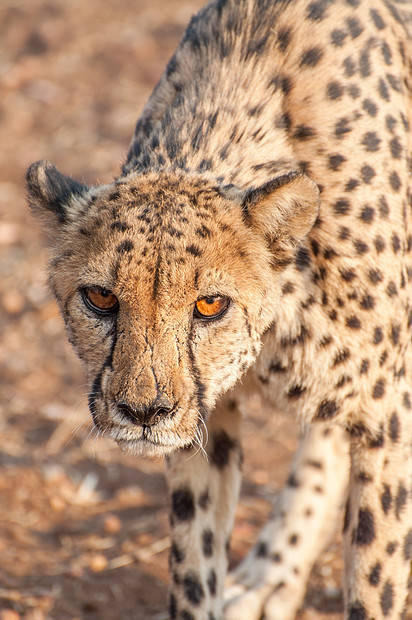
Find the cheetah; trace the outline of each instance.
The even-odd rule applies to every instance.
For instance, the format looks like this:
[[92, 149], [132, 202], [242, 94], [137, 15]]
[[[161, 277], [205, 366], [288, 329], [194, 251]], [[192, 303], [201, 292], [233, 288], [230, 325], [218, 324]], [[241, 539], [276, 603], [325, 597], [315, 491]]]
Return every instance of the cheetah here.
[[[90, 387], [90, 409], [95, 425], [123, 449], [147, 456], [165, 456], [170, 502], [171, 542], [170, 618], [182, 620], [286, 620], [294, 618], [302, 600], [309, 571], [331, 534], [341, 506], [344, 502], [345, 618], [352, 620], [386, 620], [404, 617], [412, 548], [412, 370], [411, 327], [412, 232], [410, 182], [411, 124], [412, 10], [410, 0], [214, 0], [194, 17], [139, 119], [121, 175], [110, 185], [88, 187], [62, 174], [49, 161], [34, 162], [27, 172], [28, 203], [44, 225], [51, 254], [49, 280], [66, 325], [69, 339], [84, 364]], [[225, 583], [230, 535], [240, 485], [242, 401], [249, 390], [260, 390], [269, 405], [293, 413], [311, 429], [304, 435], [280, 503], [251, 552]]]

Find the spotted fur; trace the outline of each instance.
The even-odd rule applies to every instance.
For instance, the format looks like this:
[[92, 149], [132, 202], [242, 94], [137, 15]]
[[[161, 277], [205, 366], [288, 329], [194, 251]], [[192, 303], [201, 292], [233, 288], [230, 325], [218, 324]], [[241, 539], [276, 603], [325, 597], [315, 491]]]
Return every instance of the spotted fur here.
[[[90, 408], [97, 427], [124, 447], [146, 455], [166, 454], [172, 526], [170, 618], [184, 620], [226, 620], [292, 619], [302, 599], [309, 570], [328, 538], [345, 495], [345, 617], [351, 620], [399, 619], [402, 615], [412, 552], [411, 251], [412, 247], [410, 178], [411, 66], [412, 8], [407, 0], [215, 0], [194, 17], [139, 120], [121, 176], [112, 185], [88, 188], [62, 175], [48, 162], [33, 163], [27, 177], [30, 206], [44, 220], [52, 251], [50, 282], [67, 325], [69, 337], [85, 366], [91, 387]], [[229, 539], [239, 486], [241, 457], [238, 379], [245, 374], [242, 390], [258, 386], [268, 400], [314, 425], [302, 443], [279, 507], [253, 550], [233, 576], [222, 611]], [[116, 296], [119, 311], [102, 316], [87, 304], [85, 289], [98, 286]], [[227, 310], [215, 320], [202, 320], [193, 309], [198, 298], [220, 296], [230, 300]]]

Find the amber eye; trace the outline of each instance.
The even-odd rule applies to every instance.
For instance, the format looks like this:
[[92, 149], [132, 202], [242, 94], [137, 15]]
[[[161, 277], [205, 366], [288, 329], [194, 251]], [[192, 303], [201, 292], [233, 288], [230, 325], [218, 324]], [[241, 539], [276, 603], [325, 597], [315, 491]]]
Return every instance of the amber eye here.
[[119, 308], [119, 303], [117, 297], [107, 289], [97, 286], [86, 287], [81, 290], [82, 297], [85, 304], [93, 311], [102, 315], [113, 314], [117, 312]]
[[200, 299], [196, 301], [195, 306], [194, 315], [196, 318], [207, 319], [215, 319], [221, 316], [225, 313], [229, 306], [230, 302], [229, 298], [222, 296], [217, 296], [215, 297], [205, 297]]

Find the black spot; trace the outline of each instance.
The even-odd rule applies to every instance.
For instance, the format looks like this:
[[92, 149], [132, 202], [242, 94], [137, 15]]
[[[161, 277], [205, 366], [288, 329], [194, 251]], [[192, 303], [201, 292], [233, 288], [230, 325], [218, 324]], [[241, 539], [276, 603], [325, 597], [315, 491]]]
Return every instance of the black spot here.
[[381, 595], [380, 599], [380, 603], [383, 615], [387, 616], [391, 610], [393, 606], [393, 594], [394, 596], [393, 586], [391, 582], [387, 581], [384, 586]]
[[373, 388], [372, 395], [373, 399], [379, 399], [383, 397], [385, 392], [385, 380], [383, 379], [379, 379], [375, 384]]
[[288, 390], [287, 394], [288, 398], [292, 399], [296, 399], [300, 397], [307, 389], [307, 388], [300, 385], [294, 385]]
[[368, 616], [365, 608], [359, 601], [355, 601], [355, 602], [350, 604], [349, 609], [349, 613], [348, 620], [367, 620]]
[[408, 497], [408, 492], [405, 488], [404, 486], [400, 485], [395, 500], [395, 513], [397, 518], [399, 519], [402, 511], [406, 504]]
[[[386, 76], [389, 83], [392, 89], [397, 92], [402, 92], [402, 84], [398, 77], [388, 73], [387, 72]], [[386, 44], [382, 44], [382, 51], [387, 54], [388, 47], [385, 47]], [[390, 61], [386, 63], [391, 65], [390, 57], [386, 56], [384, 61]]]
[[364, 183], [369, 184], [372, 180], [376, 174], [374, 169], [370, 166], [366, 164], [361, 169], [361, 176]]
[[127, 239], [123, 241], [116, 247], [116, 251], [121, 254], [125, 254], [131, 251], [134, 247], [134, 245], [132, 241]]
[[380, 14], [377, 10], [373, 9], [370, 9], [370, 14], [375, 26], [379, 30], [380, 30], [384, 29], [386, 25]]
[[216, 596], [217, 590], [217, 578], [216, 573], [214, 569], [211, 569], [208, 576], [207, 581], [209, 591], [212, 596]]
[[202, 545], [203, 553], [205, 557], [211, 557], [213, 554], [214, 538], [213, 533], [210, 529], [206, 529], [203, 531], [202, 538]]
[[364, 30], [362, 26], [357, 18], [352, 17], [347, 19], [348, 28], [351, 35], [352, 39], [357, 38], [363, 31]]
[[359, 510], [358, 524], [356, 535], [356, 544], [359, 546], [365, 546], [371, 544], [375, 538], [375, 531], [374, 518], [373, 514], [369, 509], [365, 508]]
[[401, 327], [400, 325], [392, 325], [391, 332], [391, 339], [394, 345], [396, 345], [399, 343], [399, 339]]
[[341, 198], [337, 200], [333, 206], [334, 212], [338, 215], [344, 215], [349, 211], [350, 207], [350, 202], [345, 198]]
[[357, 480], [363, 484], [366, 484], [372, 482], [373, 480], [372, 476], [371, 476], [367, 473], [363, 471], [361, 471], [357, 476]]
[[360, 374], [364, 374], [368, 371], [369, 367], [369, 360], [365, 359], [363, 359], [361, 365], [360, 370]]
[[388, 284], [386, 291], [387, 295], [390, 297], [397, 295], [397, 288], [395, 283], [391, 280]]
[[278, 34], [278, 39], [279, 47], [282, 52], [285, 52], [290, 42], [291, 38], [291, 29], [286, 27], [283, 27], [279, 29]]
[[362, 255], [368, 252], [369, 248], [367, 244], [361, 240], [359, 239], [355, 239], [357, 240], [354, 240], [353, 244], [357, 253], [357, 254]]
[[[389, 66], [390, 65], [392, 64], [392, 53], [390, 48], [388, 44], [384, 41], [382, 44], [381, 49], [382, 54], [385, 64]], [[388, 74], [387, 75], [388, 80], [391, 84], [391, 79], [389, 78], [395, 77]], [[395, 90], [397, 90], [396, 87]]]
[[348, 270], [342, 269], [340, 270], [340, 274], [342, 278], [345, 282], [350, 282], [357, 277], [356, 273], [351, 269], [346, 269]]
[[206, 489], [199, 497], [198, 502], [199, 506], [204, 510], [207, 510], [210, 504], [210, 498], [208, 490]]
[[292, 488], [298, 488], [300, 485], [295, 473], [293, 471], [289, 476], [286, 483], [287, 485], [288, 486]]
[[408, 560], [412, 559], [412, 530], [411, 528], [405, 538], [403, 551], [405, 560]]
[[173, 562], [179, 563], [183, 562], [185, 558], [185, 552], [181, 549], [180, 549], [176, 543], [177, 542], [173, 542], [171, 546], [171, 558]]
[[339, 409], [338, 405], [337, 405], [336, 401], [325, 400], [319, 405], [316, 417], [316, 419], [321, 420], [327, 420], [332, 418], [338, 413]]
[[268, 552], [269, 552], [267, 543], [263, 542], [259, 542], [256, 547], [256, 557], [262, 558], [266, 558], [268, 556]]
[[350, 353], [349, 349], [344, 349], [340, 351], [339, 351], [335, 357], [333, 361], [333, 367], [335, 367], [345, 362], [350, 357]]
[[389, 207], [386, 200], [385, 196], [381, 195], [379, 199], [379, 212], [382, 218], [387, 218], [389, 214]]
[[194, 572], [190, 572], [185, 576], [183, 580], [183, 584], [185, 595], [188, 601], [195, 605], [199, 605], [205, 596], [203, 588], [198, 577]]
[[285, 283], [282, 288], [282, 294], [284, 295], [293, 293], [295, 290], [295, 285], [290, 281], [289, 281]]
[[360, 184], [360, 182], [358, 179], [352, 178], [346, 183], [345, 190], [348, 191], [352, 191], [357, 188]]
[[382, 424], [381, 424], [379, 432], [379, 434], [375, 436], [370, 437], [369, 440], [369, 448], [375, 449], [376, 448], [382, 448], [382, 447], [385, 443], [385, 438], [383, 432]]
[[376, 586], [379, 584], [381, 572], [381, 565], [380, 563], [376, 563], [371, 570], [371, 571], [368, 577], [369, 583], [374, 586]]
[[351, 98], [356, 99], [360, 97], [361, 96], [361, 92], [360, 88], [356, 85], [354, 84], [350, 84], [348, 87], [348, 92]]
[[389, 91], [386, 82], [381, 78], [379, 81], [378, 88], [378, 92], [381, 98], [386, 101], [389, 101], [390, 99]]
[[360, 215], [360, 219], [364, 222], [369, 224], [373, 221], [375, 213], [375, 209], [368, 205], [364, 205], [364, 207], [363, 207]]
[[346, 118], [342, 118], [336, 123], [335, 128], [335, 135], [337, 138], [341, 138], [345, 136], [347, 134], [352, 131], [352, 129], [349, 125], [349, 120]]
[[328, 169], [332, 170], [333, 171], [339, 171], [341, 168], [342, 164], [346, 161], [346, 157], [340, 154], [330, 154], [328, 158]]
[[197, 257], [202, 255], [202, 251], [196, 246], [192, 244], [186, 247], [186, 251], [196, 257]]
[[399, 433], [399, 420], [398, 416], [396, 412], [394, 412], [391, 417], [389, 423], [389, 433], [390, 439], [394, 442], [398, 441]]
[[384, 484], [384, 490], [381, 496], [381, 502], [382, 508], [385, 514], [388, 514], [392, 504], [392, 495], [390, 489], [390, 487], [386, 484]]
[[383, 276], [380, 270], [376, 269], [371, 269], [369, 272], [368, 277], [372, 284], [377, 284], [383, 280]]
[[356, 65], [352, 58], [351, 57], [347, 57], [344, 61], [343, 63], [345, 76], [347, 77], [351, 77], [355, 75], [357, 68], [356, 70]]
[[376, 117], [378, 110], [378, 109], [376, 105], [373, 101], [369, 99], [365, 99], [363, 102], [362, 106], [365, 111], [372, 117]]
[[364, 134], [361, 144], [365, 147], [366, 151], [370, 152], [374, 152], [379, 150], [379, 146], [381, 141], [379, 137], [377, 136], [376, 132], [371, 131]]
[[375, 301], [373, 297], [367, 294], [361, 299], [360, 304], [361, 308], [365, 310], [369, 310], [374, 308], [375, 304]]
[[391, 186], [394, 191], [398, 192], [401, 186], [401, 181], [397, 172], [396, 171], [392, 171], [389, 176], [389, 181]]
[[169, 602], [169, 611], [170, 619], [172, 620], [176, 620], [177, 616], [177, 604], [175, 596], [171, 593], [170, 595]]
[[121, 231], [119, 232], [124, 232], [130, 229], [131, 228], [127, 223], [120, 221], [116, 220], [118, 221], [114, 221], [111, 225], [111, 228], [114, 230]]
[[193, 519], [195, 515], [195, 509], [194, 498], [192, 492], [188, 489], [181, 489], [175, 490], [172, 494], [172, 513], [178, 520], [183, 521], [188, 521]]
[[370, 53], [368, 47], [364, 47], [360, 55], [359, 60], [360, 73], [362, 77], [367, 77], [371, 75]]
[[283, 113], [278, 115], [275, 119], [275, 127], [279, 129], [285, 129], [287, 132], [291, 127], [292, 122], [290, 114], [286, 112]]
[[327, 93], [327, 97], [332, 100], [337, 100], [341, 98], [344, 92], [343, 86], [338, 82], [337, 81], [333, 81], [328, 83], [326, 91]]
[[346, 324], [349, 328], [354, 329], [360, 329], [361, 327], [361, 323], [358, 317], [354, 315], [350, 317], [347, 317], [346, 322]]
[[231, 452], [238, 447], [237, 442], [233, 439], [223, 430], [219, 430], [213, 434], [213, 438], [212, 451], [210, 457], [211, 463], [220, 469], [222, 469], [228, 465]]
[[323, 55], [323, 50], [318, 47], [314, 47], [308, 49], [302, 54], [300, 64], [301, 67], [307, 67], [311, 68], [317, 65], [321, 59]]
[[375, 238], [374, 243], [375, 247], [377, 252], [380, 253], [385, 250], [386, 246], [385, 240], [380, 236], [379, 235]]
[[292, 534], [289, 539], [289, 544], [293, 546], [296, 545], [299, 539], [299, 538], [297, 534]]
[[403, 397], [403, 407], [408, 410], [410, 410], [412, 406], [411, 402], [410, 395], [408, 392], [404, 392]]
[[327, 8], [328, 2], [324, 0], [315, 0], [309, 4], [308, 9], [308, 18], [314, 21], [321, 21], [325, 16], [325, 12]]
[[297, 126], [293, 134], [293, 137], [298, 140], [303, 141], [310, 139], [317, 135], [315, 129], [309, 126], [304, 125], [300, 124], [302, 125], [297, 125]]
[[194, 615], [190, 612], [186, 610], [182, 610], [182, 611], [180, 614], [180, 619], [178, 620], [195, 620], [195, 619]]
[[400, 142], [398, 137], [395, 136], [389, 143], [390, 148], [392, 156], [395, 159], [400, 159], [402, 155], [403, 148]]
[[386, 553], [390, 556], [394, 554], [398, 546], [398, 543], [396, 542], [389, 542], [386, 547]]
[[297, 255], [296, 253], [295, 263], [298, 270], [299, 271], [303, 271], [311, 266], [311, 259], [309, 251], [304, 247], [303, 246], [298, 249]]
[[339, 29], [334, 29], [331, 34], [331, 36], [332, 44], [336, 46], [337, 47], [341, 47], [344, 43], [344, 41], [347, 35], [347, 33]]

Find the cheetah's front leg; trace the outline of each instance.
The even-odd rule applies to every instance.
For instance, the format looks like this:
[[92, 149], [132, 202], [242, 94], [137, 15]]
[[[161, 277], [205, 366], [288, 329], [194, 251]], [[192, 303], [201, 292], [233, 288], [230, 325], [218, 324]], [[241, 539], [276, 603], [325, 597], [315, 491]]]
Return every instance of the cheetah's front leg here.
[[407, 583], [412, 555], [412, 496], [411, 492], [412, 466], [411, 440], [412, 436], [412, 422], [409, 392], [400, 390], [399, 394], [390, 400], [390, 415], [382, 424], [379, 433], [373, 436], [361, 429], [359, 437], [353, 439], [351, 450], [352, 464], [349, 496], [345, 519], [346, 617], [352, 620], [388, 620], [404, 618], [403, 611], [407, 590]]
[[259, 620], [263, 617], [267, 620], [293, 620], [304, 598], [308, 577], [314, 563], [329, 541], [335, 529], [337, 517], [344, 502], [348, 479], [349, 461], [349, 448], [346, 433], [338, 427], [327, 427], [314, 424], [302, 438], [294, 460], [288, 482], [281, 494], [272, 518], [262, 532], [256, 545], [231, 577], [231, 583], [226, 593], [225, 620]]
[[234, 406], [221, 404], [214, 412], [207, 424], [208, 438], [204, 451], [196, 447], [173, 454], [167, 462], [167, 475], [171, 506], [171, 533], [172, 543], [170, 561], [171, 574], [170, 617], [188, 620], [220, 620], [222, 616], [222, 599], [228, 561], [228, 549], [240, 484], [241, 449], [239, 438], [240, 413]]

